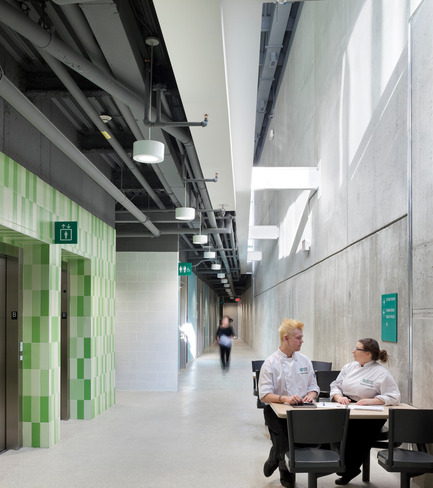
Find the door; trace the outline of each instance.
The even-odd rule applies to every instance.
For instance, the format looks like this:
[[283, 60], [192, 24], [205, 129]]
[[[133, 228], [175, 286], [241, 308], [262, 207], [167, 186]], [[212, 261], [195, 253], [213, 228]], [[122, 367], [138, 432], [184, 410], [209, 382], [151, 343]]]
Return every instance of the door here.
[[70, 416], [69, 401], [69, 270], [68, 263], [62, 262], [61, 287], [61, 365], [61, 420], [69, 420]]
[[16, 258], [0, 255], [0, 452], [9, 449], [15, 449], [19, 447], [19, 389], [18, 384], [19, 340], [18, 285], [18, 262]]
[[0, 451], [6, 450], [6, 259], [0, 255]]

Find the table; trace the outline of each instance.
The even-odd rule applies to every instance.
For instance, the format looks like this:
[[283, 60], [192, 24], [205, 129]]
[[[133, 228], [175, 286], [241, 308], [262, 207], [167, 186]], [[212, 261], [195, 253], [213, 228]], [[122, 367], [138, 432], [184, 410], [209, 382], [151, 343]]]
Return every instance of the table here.
[[[377, 410], [350, 409], [350, 419], [388, 419], [389, 413], [388, 415], [389, 408], [402, 409], [416, 409], [416, 408], [408, 404], [401, 403], [401, 404], [394, 406], [384, 406], [384, 410], [381, 411]], [[271, 403], [271, 406], [273, 410], [279, 418], [287, 418], [286, 411], [295, 409], [292, 406], [287, 404]], [[316, 409], [308, 408], [297, 407], [296, 410], [311, 410], [315, 411], [322, 410], [322, 407], [317, 407]]]

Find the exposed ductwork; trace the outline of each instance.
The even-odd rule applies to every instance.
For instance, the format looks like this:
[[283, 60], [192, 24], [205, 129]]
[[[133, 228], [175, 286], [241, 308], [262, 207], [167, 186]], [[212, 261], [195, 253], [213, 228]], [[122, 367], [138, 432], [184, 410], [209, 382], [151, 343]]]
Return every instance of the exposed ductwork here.
[[110, 180], [85, 157], [82, 153], [43, 113], [29, 101], [19, 89], [7, 79], [0, 66], [0, 96], [10, 104], [14, 108], [68, 157], [105, 190], [111, 196], [128, 210], [142, 224], [155, 236], [159, 236], [160, 232], [147, 216], [142, 213]]
[[[45, 30], [34, 22], [18, 9], [1, 0], [0, 5], [0, 21], [30, 41], [41, 50], [57, 59], [113, 96], [118, 104], [123, 115], [135, 138], [139, 139], [143, 137], [143, 121], [138, 121], [133, 113], [143, 113], [143, 107], [144, 91], [137, 94], [136, 89], [132, 90], [112, 77], [105, 68], [101, 69], [49, 32]], [[162, 129], [175, 138], [184, 146], [192, 173], [195, 178], [202, 178], [203, 176], [195, 148], [189, 131], [183, 128], [170, 125], [171, 119], [163, 115], [159, 118], [164, 122], [169, 123]], [[224, 250], [224, 245], [219, 234], [220, 229], [213, 212], [207, 212], [207, 217], [216, 248], [220, 255], [232, 286], [231, 267]], [[165, 178], [160, 168], [156, 167], [154, 169], [165, 190], [176, 206], [180, 206], [181, 204]], [[212, 208], [205, 182], [198, 182], [193, 184], [199, 192], [205, 208]], [[82, 2], [57, 2], [58, 4], [68, 6], [64, 9], [76, 10], [72, 15], [77, 14], [78, 7], [73, 4]], [[104, 64], [102, 52], [95, 54], [93, 45], [91, 55], [99, 58], [98, 63], [99, 67]], [[161, 200], [159, 203], [152, 197], [159, 208], [164, 209]], [[116, 152], [121, 154], [122, 148], [115, 148]], [[230, 242], [234, 243], [234, 236], [230, 235]], [[119, 198], [114, 198], [127, 208]], [[140, 181], [143, 187], [148, 191], [144, 183]], [[86, 33], [90, 43], [90, 35]], [[125, 158], [120, 158], [127, 164]], [[121, 192], [113, 186], [125, 198]], [[239, 275], [237, 269], [235, 273]]]

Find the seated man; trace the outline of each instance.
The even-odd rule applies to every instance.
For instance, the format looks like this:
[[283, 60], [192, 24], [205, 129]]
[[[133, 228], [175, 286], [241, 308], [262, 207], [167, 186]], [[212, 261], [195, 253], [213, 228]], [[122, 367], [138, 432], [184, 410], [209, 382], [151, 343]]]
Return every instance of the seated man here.
[[320, 390], [317, 384], [311, 361], [305, 356], [299, 352], [303, 342], [303, 323], [293, 319], [285, 319], [279, 328], [280, 340], [281, 344], [278, 350], [266, 359], [260, 371], [259, 386], [259, 395], [262, 401], [267, 404], [264, 409], [265, 422], [269, 429], [272, 445], [268, 459], [264, 465], [264, 476], [269, 477], [278, 467], [280, 472], [280, 483], [287, 488], [293, 488], [295, 484], [295, 475], [288, 472], [285, 462], [285, 453], [289, 450], [286, 419], [278, 418], [269, 404], [278, 403], [297, 404], [314, 401]]

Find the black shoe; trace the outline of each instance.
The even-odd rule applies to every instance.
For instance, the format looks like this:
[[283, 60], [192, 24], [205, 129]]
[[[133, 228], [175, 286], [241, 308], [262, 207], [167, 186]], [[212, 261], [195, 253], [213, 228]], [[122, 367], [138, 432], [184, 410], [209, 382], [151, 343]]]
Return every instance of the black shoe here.
[[269, 458], [268, 459], [264, 464], [263, 471], [265, 477], [270, 477], [278, 467], [278, 460], [276, 463]]
[[359, 469], [355, 469], [357, 470], [350, 471], [344, 474], [343, 475], [342, 477], [336, 480], [335, 479], [335, 484], [338, 485], [347, 485], [350, 481], [361, 473], [361, 470]]
[[291, 473], [288, 471], [280, 469], [280, 482], [283, 487], [288, 488], [295, 488], [295, 475]]

